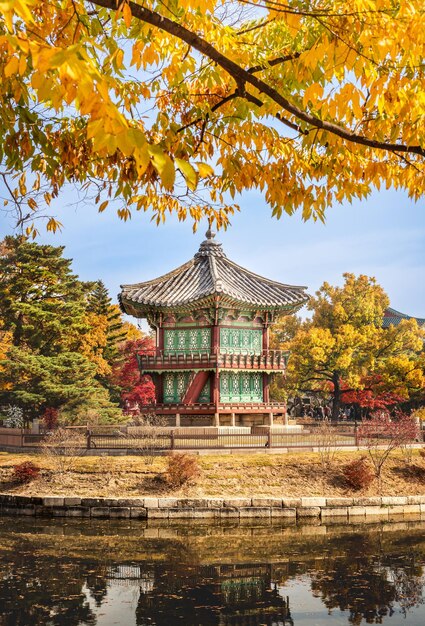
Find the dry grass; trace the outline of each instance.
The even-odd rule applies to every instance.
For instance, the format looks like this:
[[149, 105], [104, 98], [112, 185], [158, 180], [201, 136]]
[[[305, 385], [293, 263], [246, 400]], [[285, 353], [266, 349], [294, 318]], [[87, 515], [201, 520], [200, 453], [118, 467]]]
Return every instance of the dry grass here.
[[[148, 495], [176, 495], [197, 497], [210, 496], [273, 496], [278, 497], [321, 496], [347, 496], [360, 494], [348, 488], [341, 474], [341, 466], [359, 457], [361, 453], [350, 453], [340, 451], [328, 471], [323, 468], [319, 455], [314, 453], [264, 454], [207, 455], [198, 457], [201, 474], [195, 485], [186, 486], [173, 491], [164, 479], [166, 457], [155, 457], [152, 465], [141, 457], [85, 457], [77, 459], [72, 470], [58, 475], [51, 459], [38, 455], [0, 453], [0, 491], [4, 493], [16, 493], [32, 495], [61, 495], [68, 494], [84, 496], [125, 497]], [[414, 450], [413, 462], [407, 465], [400, 453], [394, 454], [384, 469], [381, 495], [398, 495], [425, 494], [425, 460]], [[13, 465], [30, 459], [42, 468], [40, 477], [28, 485], [18, 486], [12, 479]], [[367, 495], [377, 495], [377, 486], [375, 481], [370, 487], [360, 493]]]

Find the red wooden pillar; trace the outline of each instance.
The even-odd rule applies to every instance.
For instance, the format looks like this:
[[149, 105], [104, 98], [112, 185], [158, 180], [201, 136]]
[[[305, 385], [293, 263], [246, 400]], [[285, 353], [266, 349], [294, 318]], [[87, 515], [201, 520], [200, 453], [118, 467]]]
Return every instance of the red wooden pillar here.
[[[212, 401], [215, 406], [215, 411], [218, 412], [218, 406], [220, 398], [219, 393], [219, 373], [218, 366], [217, 364], [214, 373], [213, 371], [212, 390]], [[218, 362], [219, 350], [219, 327], [216, 323], [212, 326], [211, 339], [211, 353], [215, 356]]]
[[159, 353], [162, 354], [164, 349], [164, 329], [161, 325], [161, 327], [157, 327], [157, 348]]
[[268, 351], [269, 349], [269, 328], [267, 322], [266, 322], [263, 327], [262, 336], [262, 345], [263, 351]]
[[215, 406], [216, 413], [218, 411], [218, 407], [220, 399], [219, 388], [219, 372], [217, 368], [213, 375], [213, 395], [212, 400]]
[[156, 403], [158, 404], [162, 404], [163, 402], [163, 374], [157, 374], [159, 373], [153, 375], [153, 380], [155, 387], [155, 393]]
[[263, 372], [263, 402], [265, 403], [269, 403], [270, 399], [269, 386], [270, 388], [270, 376], [267, 372]]

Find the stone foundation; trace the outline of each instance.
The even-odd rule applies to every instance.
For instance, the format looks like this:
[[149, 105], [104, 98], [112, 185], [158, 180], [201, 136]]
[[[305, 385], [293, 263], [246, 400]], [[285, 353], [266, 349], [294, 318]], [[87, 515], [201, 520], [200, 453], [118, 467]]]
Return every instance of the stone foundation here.
[[309, 521], [316, 520], [329, 522], [331, 517], [341, 521], [364, 521], [372, 519], [387, 520], [412, 515], [425, 517], [425, 496], [336, 498], [316, 497], [292, 498], [198, 498], [194, 499], [150, 497], [116, 499], [112, 498], [82, 498], [75, 496], [63, 497], [59, 496], [39, 497], [0, 494], [0, 515], [20, 515], [38, 517], [55, 517], [129, 519], [234, 519], [258, 518]]

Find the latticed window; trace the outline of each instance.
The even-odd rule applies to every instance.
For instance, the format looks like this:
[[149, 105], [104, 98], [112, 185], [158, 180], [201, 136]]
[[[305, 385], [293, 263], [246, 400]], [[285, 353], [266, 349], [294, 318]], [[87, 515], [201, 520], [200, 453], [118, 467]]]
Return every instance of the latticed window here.
[[181, 354], [197, 352], [201, 352], [203, 353], [210, 352], [211, 334], [211, 328], [200, 328], [198, 329], [165, 329], [164, 334], [164, 344], [166, 353], [172, 353]]
[[262, 372], [232, 372], [222, 371], [220, 374], [220, 402], [263, 402]]
[[207, 329], [202, 329], [201, 332], [201, 348], [204, 349], [208, 349], [209, 351], [211, 340], [211, 332], [209, 328]]
[[220, 328], [220, 353], [239, 354], [261, 354], [262, 350], [262, 329], [242, 329]]
[[[180, 403], [184, 396], [188, 387], [191, 374], [191, 372], [166, 372], [164, 375], [164, 384], [163, 391], [164, 403]], [[202, 403], [210, 402], [210, 383], [208, 379], [197, 400]]]
[[174, 379], [174, 373], [164, 373], [164, 402], [175, 402]]

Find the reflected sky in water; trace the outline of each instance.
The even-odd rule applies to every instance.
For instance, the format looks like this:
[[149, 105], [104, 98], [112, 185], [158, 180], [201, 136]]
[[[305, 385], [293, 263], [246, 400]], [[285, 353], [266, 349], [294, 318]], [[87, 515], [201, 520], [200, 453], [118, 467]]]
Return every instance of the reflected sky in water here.
[[172, 525], [87, 520], [68, 522], [53, 520], [0, 518], [0, 626], [170, 626], [324, 626], [374, 624], [420, 626], [425, 624], [424, 588], [425, 582], [425, 522], [417, 521], [356, 526], [301, 526], [263, 525], [259, 522], [237, 525], [227, 524], [183, 523]]

